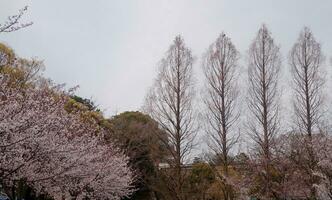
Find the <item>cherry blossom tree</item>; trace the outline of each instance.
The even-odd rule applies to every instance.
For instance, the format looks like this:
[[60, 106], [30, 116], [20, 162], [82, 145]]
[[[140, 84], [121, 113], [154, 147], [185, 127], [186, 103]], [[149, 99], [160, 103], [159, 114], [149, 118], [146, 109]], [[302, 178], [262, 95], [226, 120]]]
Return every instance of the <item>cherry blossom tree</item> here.
[[318, 162], [318, 170], [316, 170], [313, 174], [317, 177], [319, 178], [319, 183], [315, 185], [314, 185], [316, 189], [318, 198], [323, 199], [328, 199], [332, 200], [332, 139], [331, 135], [327, 134], [319, 134], [320, 137], [316, 137], [314, 141], [314, 145], [317, 152]]
[[[308, 140], [305, 136], [293, 132], [278, 136], [276, 143], [276, 154], [278, 161], [277, 169], [282, 179], [279, 186], [279, 191], [283, 198], [307, 198], [310, 196], [312, 188], [308, 183], [311, 177], [308, 177], [308, 171], [304, 166], [303, 159], [307, 159], [310, 155], [305, 154], [307, 150], [307, 146], [303, 144]], [[312, 186], [315, 188], [317, 199], [332, 199], [332, 137], [324, 131], [314, 134], [312, 138], [312, 146], [315, 158], [317, 159], [317, 167], [311, 173], [315, 180], [315, 184]]]
[[[0, 175], [1, 184], [8, 189], [14, 188], [18, 180], [24, 180], [39, 193], [45, 193], [56, 199], [68, 199], [72, 198], [79, 199], [87, 198], [94, 199], [119, 199], [130, 195], [133, 190], [131, 186], [134, 175], [133, 171], [127, 166], [128, 158], [118, 149], [112, 143], [106, 142], [104, 138], [107, 132], [92, 121], [85, 121], [80, 111], [66, 112], [65, 106], [69, 99], [69, 92], [64, 91], [61, 86], [53, 86], [49, 84], [19, 84], [11, 74], [1, 73], [0, 78]], [[15, 193], [10, 195], [14, 197]]]

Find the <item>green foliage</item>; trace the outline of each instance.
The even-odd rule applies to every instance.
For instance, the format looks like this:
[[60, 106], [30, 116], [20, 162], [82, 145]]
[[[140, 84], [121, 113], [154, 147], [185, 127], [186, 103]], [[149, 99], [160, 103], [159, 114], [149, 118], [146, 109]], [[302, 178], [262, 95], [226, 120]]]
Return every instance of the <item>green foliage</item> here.
[[[5, 194], [12, 199], [37, 200], [54, 200], [46, 194], [41, 193], [37, 194], [35, 190], [31, 187], [29, 185], [25, 179], [21, 179], [16, 181], [15, 182], [15, 187], [7, 187], [4, 185], [3, 184], [3, 188], [0, 187], [0, 193], [2, 192]], [[4, 190], [2, 191], [1, 189], [2, 189]], [[1, 187], [1, 183], [0, 185]]]
[[207, 195], [209, 189], [215, 181], [216, 179], [213, 168], [208, 164], [203, 162], [198, 162], [198, 161], [194, 164], [193, 164], [192, 168], [188, 177], [188, 182], [189, 186], [188, 191], [190, 195], [190, 199], [195, 199], [199, 200], [201, 199], [205, 199]]
[[14, 63], [15, 59], [15, 54], [13, 50], [9, 47], [2, 43], [0, 43], [0, 73], [3, 68], [3, 67], [12, 65]]
[[158, 128], [158, 124], [147, 115], [139, 112], [125, 112], [113, 117], [110, 121], [113, 132], [110, 136], [110, 139], [115, 140], [115, 143], [119, 145], [120, 148], [125, 150], [126, 154], [130, 157], [130, 165], [139, 173], [139, 177], [135, 184], [138, 189], [131, 198], [136, 200], [139, 199], [145, 200], [152, 199], [152, 193], [157, 190], [155, 182], [156, 178], [156, 164], [166, 156], [166, 151], [160, 139], [165, 134]]
[[192, 166], [192, 168], [191, 173], [189, 179], [191, 184], [198, 184], [205, 183], [209, 184], [213, 182], [215, 179], [214, 173], [211, 167], [206, 163], [197, 163]]
[[99, 110], [97, 107], [91, 99], [83, 98], [79, 96], [75, 95], [72, 95], [71, 98], [75, 100], [75, 101], [80, 103], [87, 107], [90, 111], [93, 111], [100, 112], [100, 108]]
[[97, 108], [91, 100], [88, 100], [75, 95], [73, 95], [68, 101], [65, 106], [65, 110], [70, 113], [73, 112], [79, 112], [81, 116], [82, 121], [83, 121], [92, 125], [97, 126], [95, 127], [96, 131], [96, 134], [98, 134], [99, 130], [102, 129], [109, 131], [107, 132], [112, 132], [112, 128], [110, 123], [108, 119], [104, 118], [103, 113], [98, 109]]
[[165, 135], [159, 128], [157, 123], [149, 116], [137, 111], [132, 112], [125, 112], [115, 116], [111, 119], [109, 121], [111, 125], [113, 132], [110, 139], [116, 140], [120, 146], [124, 149], [126, 149], [129, 154], [134, 154], [146, 152], [144, 157], [150, 159], [155, 162], [162, 161], [166, 155], [166, 149], [164, 145], [160, 140], [166, 140]]
[[27, 184], [25, 180], [20, 180], [17, 185], [16, 197], [19, 199], [30, 200], [51, 200], [53, 199], [45, 194], [43, 194], [37, 195], [35, 191]]
[[7, 78], [9, 78], [9, 85], [7, 86], [14, 87], [34, 87], [37, 85], [42, 85], [42, 79], [44, 84], [49, 83], [44, 79], [40, 77], [39, 72], [44, 68], [43, 62], [35, 59], [29, 59], [17, 58], [13, 50], [0, 42], [0, 73], [3, 74], [8, 75]]

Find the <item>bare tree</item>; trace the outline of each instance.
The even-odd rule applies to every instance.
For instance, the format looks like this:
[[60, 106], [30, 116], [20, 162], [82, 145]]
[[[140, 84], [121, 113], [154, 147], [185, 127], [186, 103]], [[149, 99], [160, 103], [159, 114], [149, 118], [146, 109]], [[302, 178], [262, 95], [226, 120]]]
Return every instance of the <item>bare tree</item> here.
[[[185, 199], [185, 194], [183, 193], [183, 189], [185, 177], [185, 173], [182, 169], [182, 166], [186, 158], [192, 149], [193, 145], [193, 141], [196, 134], [195, 122], [195, 115], [192, 104], [194, 92], [192, 64], [194, 60], [190, 50], [186, 46], [181, 36], [177, 36], [167, 52], [165, 58], [161, 60], [158, 76], [151, 90], [146, 99], [146, 106], [145, 111], [147, 112], [156, 120], [167, 135], [167, 141], [165, 138], [161, 138], [166, 146], [171, 156], [171, 157], [168, 161], [171, 167], [168, 171], [168, 188], [172, 194], [173, 198], [178, 200]], [[170, 173], [173, 169], [175, 173]]]
[[321, 117], [323, 112], [321, 111], [323, 100], [322, 92], [324, 81], [321, 72], [321, 64], [323, 60], [323, 57], [320, 44], [315, 39], [309, 28], [305, 27], [291, 50], [289, 58], [292, 71], [294, 91], [294, 110], [296, 119], [297, 131], [305, 136], [305, 143], [306, 155], [303, 155], [303, 161], [304, 167], [309, 175], [310, 198], [316, 199], [316, 190], [314, 186], [316, 182], [313, 172], [316, 170], [318, 161], [315, 155], [314, 149], [312, 145], [313, 134], [318, 131]]
[[[224, 199], [232, 199], [231, 191], [227, 182], [228, 176], [228, 169], [230, 164], [229, 157], [229, 152], [234, 145], [238, 140], [238, 135], [235, 134], [233, 125], [236, 123], [239, 117], [239, 113], [235, 110], [236, 102], [238, 95], [238, 90], [236, 82], [236, 74], [238, 57], [238, 52], [228, 36], [222, 33], [206, 52], [203, 59], [203, 69], [205, 76], [205, 82], [206, 84], [204, 88], [205, 94], [203, 100], [206, 106], [206, 124], [207, 122], [206, 132], [211, 140], [209, 146], [219, 158], [223, 166], [223, 172], [221, 176], [226, 186], [223, 192], [225, 197]], [[227, 187], [230, 190], [226, 190]]]
[[20, 9], [18, 14], [16, 15], [9, 16], [6, 21], [2, 24], [0, 24], [0, 33], [9, 32], [17, 31], [18, 30], [29, 26], [32, 25], [32, 22], [26, 23], [20, 23], [20, 19], [23, 17], [26, 12], [28, 8], [28, 6], [26, 6], [22, 9]]
[[264, 24], [260, 29], [249, 50], [249, 66], [248, 70], [249, 82], [248, 107], [250, 111], [250, 117], [248, 120], [248, 125], [250, 133], [258, 149], [258, 155], [261, 162], [259, 165], [262, 169], [260, 173], [264, 183], [261, 188], [260, 194], [264, 198], [271, 198], [274, 194], [272, 187], [271, 172], [270, 172], [272, 165], [272, 149], [274, 140], [279, 128], [279, 120], [278, 113], [279, 109], [278, 86], [278, 80], [281, 63], [279, 48], [275, 43], [270, 33]]

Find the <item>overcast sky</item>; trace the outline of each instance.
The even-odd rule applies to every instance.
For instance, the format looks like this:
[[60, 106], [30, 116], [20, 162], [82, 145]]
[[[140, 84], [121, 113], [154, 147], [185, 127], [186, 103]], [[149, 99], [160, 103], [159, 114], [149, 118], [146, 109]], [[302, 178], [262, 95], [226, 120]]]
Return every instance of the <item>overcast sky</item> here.
[[80, 85], [78, 94], [88, 98], [92, 97], [108, 115], [128, 110], [137, 110], [141, 107], [147, 89], [151, 86], [156, 73], [156, 65], [163, 55], [176, 35], [181, 34], [197, 59], [195, 70], [199, 78], [200, 59], [202, 54], [222, 30], [230, 36], [242, 55], [242, 62], [246, 56], [247, 49], [262, 23], [266, 23], [283, 53], [284, 69], [288, 71], [287, 60], [287, 54], [291, 46], [297, 38], [300, 31], [305, 25], [311, 28], [318, 41], [322, 42], [325, 55], [329, 59], [332, 54], [332, 0], [326, 0], [187, 0], [93, 0], [0, 0], [0, 24], [9, 14], [14, 14], [21, 8], [28, 4], [29, 9], [23, 20], [24, 22], [34, 21], [33, 26], [20, 31], [7, 34], [0, 34], [0, 41], [10, 45], [20, 57], [36, 57], [45, 61], [46, 68], [45, 75], [58, 83], [65, 83], [69, 86]]

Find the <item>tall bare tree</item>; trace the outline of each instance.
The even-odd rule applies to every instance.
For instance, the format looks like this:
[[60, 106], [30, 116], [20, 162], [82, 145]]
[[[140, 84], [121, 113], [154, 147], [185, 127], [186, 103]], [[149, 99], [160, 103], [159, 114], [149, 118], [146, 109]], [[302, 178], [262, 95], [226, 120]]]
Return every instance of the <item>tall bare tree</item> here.
[[321, 68], [323, 57], [321, 50], [321, 46], [315, 39], [309, 28], [305, 27], [291, 50], [289, 58], [293, 78], [294, 96], [294, 110], [296, 119], [297, 131], [302, 134], [303, 134], [306, 140], [305, 144], [306, 153], [301, 160], [303, 161], [304, 167], [309, 175], [310, 198], [316, 199], [316, 192], [315, 185], [316, 181], [313, 172], [316, 170], [318, 161], [315, 154], [312, 142], [314, 133], [318, 131], [320, 120], [322, 116], [322, 108], [323, 98], [322, 93], [324, 82], [322, 75]]
[[11, 32], [16, 31], [18, 30], [26, 27], [32, 25], [32, 22], [26, 23], [21, 23], [20, 21], [22, 17], [23, 17], [26, 12], [28, 8], [28, 6], [26, 6], [22, 9], [20, 9], [18, 14], [16, 15], [14, 15], [8, 16], [7, 20], [2, 24], [0, 24], [0, 33]]
[[278, 86], [278, 80], [281, 63], [279, 48], [275, 43], [269, 31], [264, 24], [260, 29], [249, 50], [249, 66], [248, 70], [249, 82], [248, 107], [250, 111], [250, 117], [248, 120], [248, 125], [250, 133], [254, 141], [257, 146], [259, 159], [261, 160], [260, 167], [262, 167], [261, 175], [263, 180], [263, 184], [259, 192], [262, 198], [271, 198], [274, 194], [272, 187], [271, 171], [272, 163], [272, 149], [274, 140], [279, 128], [279, 120], [278, 113], [279, 109]]
[[238, 141], [238, 136], [235, 134], [233, 125], [236, 123], [239, 117], [239, 113], [235, 110], [236, 102], [238, 95], [238, 90], [236, 82], [236, 77], [238, 56], [238, 52], [228, 36], [222, 33], [206, 52], [203, 59], [203, 69], [205, 76], [205, 85], [204, 89], [205, 93], [203, 100], [206, 106], [206, 120], [207, 124], [206, 131], [210, 139], [210, 147], [219, 158], [223, 166], [223, 171], [221, 176], [225, 185], [225, 191], [223, 191], [224, 199], [232, 199], [231, 189], [227, 182], [228, 176], [228, 172], [230, 163], [229, 158], [229, 152], [234, 145]]
[[[171, 156], [172, 157], [168, 160], [171, 168], [168, 175], [168, 187], [174, 199], [180, 200], [185, 199], [185, 194], [183, 193], [183, 189], [185, 178], [185, 174], [182, 168], [183, 163], [193, 147], [193, 141], [196, 134], [195, 122], [195, 115], [192, 103], [194, 95], [193, 72], [192, 65], [194, 60], [190, 49], [186, 48], [184, 41], [181, 36], [177, 36], [167, 52], [165, 58], [161, 60], [157, 78], [151, 90], [147, 96], [145, 111], [147, 112], [156, 120], [167, 135], [167, 141], [165, 138], [161, 138], [166, 146]], [[175, 173], [170, 173], [172, 170]]]

